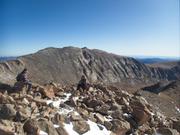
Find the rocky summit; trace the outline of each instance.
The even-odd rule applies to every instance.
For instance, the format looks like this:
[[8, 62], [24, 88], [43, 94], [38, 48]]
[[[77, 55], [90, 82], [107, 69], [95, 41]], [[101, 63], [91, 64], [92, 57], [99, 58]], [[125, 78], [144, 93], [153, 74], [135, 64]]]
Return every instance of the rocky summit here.
[[113, 86], [97, 84], [93, 84], [86, 90], [81, 89], [77, 90], [75, 85], [68, 85], [64, 86], [53, 83], [42, 85], [33, 84], [32, 90], [28, 92], [26, 86], [22, 87], [19, 89], [9, 91], [5, 89], [1, 90], [0, 97], [0, 135], [75, 135], [97, 135], [95, 134], [104, 135], [128, 135], [132, 134], [139, 135], [178, 135], [180, 131], [179, 125], [180, 121], [178, 117], [168, 117], [156, 110], [154, 106], [146, 101], [144, 97], [137, 93], [131, 94], [123, 90]]

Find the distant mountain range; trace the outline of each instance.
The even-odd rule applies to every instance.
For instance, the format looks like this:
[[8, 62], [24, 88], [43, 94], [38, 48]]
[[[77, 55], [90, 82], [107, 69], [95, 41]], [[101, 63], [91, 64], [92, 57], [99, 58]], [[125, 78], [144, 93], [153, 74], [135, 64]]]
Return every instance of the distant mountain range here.
[[136, 58], [137, 60], [145, 64], [149, 64], [160, 63], [169, 62], [176, 61], [179, 59], [177, 58], [158, 58], [154, 57], [156, 58]]
[[18, 57], [7, 56], [5, 57], [0, 57], [0, 62], [2, 62], [10, 60], [14, 60]]

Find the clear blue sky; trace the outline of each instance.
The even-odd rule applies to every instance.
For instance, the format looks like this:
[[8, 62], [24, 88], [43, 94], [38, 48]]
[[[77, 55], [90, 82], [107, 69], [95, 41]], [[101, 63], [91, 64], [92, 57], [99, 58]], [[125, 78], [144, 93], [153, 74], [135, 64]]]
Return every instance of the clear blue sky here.
[[50, 46], [55, 47], [73, 46], [82, 47], [95, 48], [122, 55], [168, 56], [180, 56], [179, 23], [179, 0], [0, 0], [0, 55], [9, 56], [21, 55], [35, 52], [39, 50]]

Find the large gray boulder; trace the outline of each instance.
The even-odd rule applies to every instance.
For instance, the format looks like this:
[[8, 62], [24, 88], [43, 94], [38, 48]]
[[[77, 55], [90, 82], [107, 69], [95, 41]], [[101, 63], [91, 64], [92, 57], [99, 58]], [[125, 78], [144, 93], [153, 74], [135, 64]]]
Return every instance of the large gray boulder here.
[[12, 104], [0, 104], [0, 118], [3, 119], [8, 119], [9, 120], [14, 119], [14, 118], [16, 114], [16, 110], [14, 109], [14, 105]]

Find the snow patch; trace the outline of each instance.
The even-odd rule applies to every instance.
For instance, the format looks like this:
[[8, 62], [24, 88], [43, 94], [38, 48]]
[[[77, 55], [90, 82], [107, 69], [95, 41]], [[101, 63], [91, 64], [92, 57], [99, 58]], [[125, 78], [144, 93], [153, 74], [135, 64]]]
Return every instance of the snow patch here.
[[75, 115], [79, 116], [80, 114], [78, 112], [74, 111], [74, 115]]
[[64, 127], [66, 131], [67, 131], [69, 135], [80, 135], [78, 133], [73, 130], [73, 126], [71, 121], [70, 124], [68, 124], [64, 123]]
[[180, 108], [176, 107], [175, 108], [177, 111], [178, 112], [180, 113]]
[[61, 114], [67, 114], [74, 111], [74, 109], [68, 106], [68, 108], [59, 108], [59, 109], [58, 113]]
[[45, 132], [41, 130], [40, 130], [39, 135], [47, 135], [49, 134]]
[[65, 96], [66, 94], [66, 98], [62, 99], [62, 102], [64, 102], [68, 101], [70, 97], [72, 94], [70, 93], [64, 93]]
[[111, 131], [107, 130], [103, 125], [99, 125], [104, 128], [102, 129], [104, 130], [100, 130], [100, 127], [99, 129], [98, 124], [89, 120], [87, 121], [90, 127], [90, 130], [84, 134], [82, 135], [98, 135], [96, 134], [101, 135], [110, 135]]
[[[103, 125], [99, 125], [104, 129], [102, 130], [100, 130], [99, 126], [98, 128], [98, 124], [89, 120], [86, 122], [89, 124], [90, 128], [90, 130], [82, 135], [110, 135], [111, 131], [107, 130]], [[64, 122], [64, 127], [66, 131], [67, 131], [69, 135], [80, 135], [75, 131], [73, 130], [73, 126], [71, 121], [69, 124], [65, 123]]]
[[125, 117], [129, 117], [129, 114], [125, 113], [122, 115]]
[[59, 106], [60, 104], [65, 102], [68, 101], [71, 95], [71, 93], [65, 93], [63, 94], [67, 96], [64, 98], [59, 98], [59, 99], [55, 101], [51, 100], [47, 100], [46, 102], [49, 106], [50, 103], [52, 103], [54, 107], [59, 108]]
[[54, 128], [59, 128], [61, 126], [54, 124], [54, 126], [53, 124]]
[[113, 118], [110, 116], [104, 116], [105, 121], [112, 121]]

